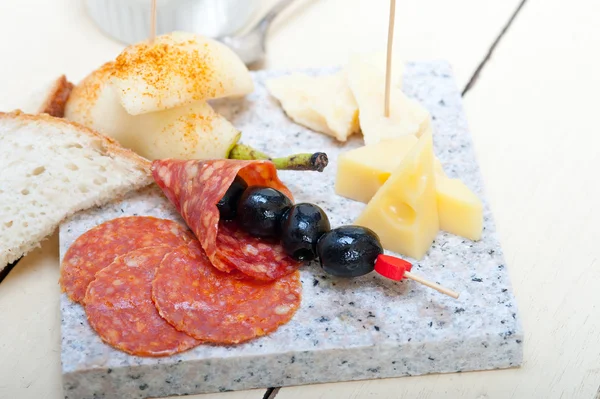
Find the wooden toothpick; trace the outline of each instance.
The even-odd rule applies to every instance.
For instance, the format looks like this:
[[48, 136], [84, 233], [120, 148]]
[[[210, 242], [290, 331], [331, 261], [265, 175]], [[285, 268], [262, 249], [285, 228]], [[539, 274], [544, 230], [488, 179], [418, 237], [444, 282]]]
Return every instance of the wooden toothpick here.
[[392, 69], [392, 53], [393, 37], [395, 17], [395, 10], [396, 0], [390, 0], [390, 6], [389, 25], [388, 29], [387, 52], [386, 70], [385, 91], [384, 114], [386, 118], [390, 116], [390, 92]]
[[156, 29], [157, 7], [157, 0], [151, 0], [151, 11], [150, 38], [149, 36], [150, 43], [153, 43], [156, 36]]
[[404, 277], [420, 283], [431, 288], [436, 290], [441, 293], [449, 296], [456, 299], [460, 296], [456, 292], [424, 279], [410, 272], [404, 272]]

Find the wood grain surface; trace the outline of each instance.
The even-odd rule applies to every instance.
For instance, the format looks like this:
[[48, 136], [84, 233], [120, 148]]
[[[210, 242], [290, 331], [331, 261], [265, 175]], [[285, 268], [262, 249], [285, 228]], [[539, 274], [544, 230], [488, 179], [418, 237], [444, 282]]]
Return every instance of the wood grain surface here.
[[[597, 123], [600, 83], [598, 69], [600, 34], [600, 3], [593, 0], [528, 0], [491, 54], [487, 54], [521, 1], [515, 0], [398, 1], [396, 18], [395, 49], [404, 60], [447, 59], [453, 64], [460, 87], [465, 87], [481, 63], [487, 61], [465, 97], [466, 109], [525, 328], [525, 364], [520, 369], [353, 382], [284, 388], [273, 391], [262, 390], [195, 396], [204, 399], [261, 399], [265, 395], [282, 399], [319, 398], [467, 398], [482, 399], [525, 398], [599, 398], [600, 381], [600, 262], [598, 258], [600, 189], [596, 181], [600, 163], [600, 135]], [[79, 0], [25, 0], [0, 2], [0, 31], [5, 39], [0, 42], [0, 110], [14, 109], [37, 87], [64, 72], [75, 82], [119, 52], [123, 46], [102, 36], [92, 24]], [[0, 397], [61, 399], [60, 376], [60, 318], [58, 306], [58, 245], [55, 235], [38, 250], [24, 258], [0, 285]], [[306, 67], [343, 64], [351, 51], [384, 50], [386, 37], [388, 0], [298, 0], [272, 27], [266, 68]]]

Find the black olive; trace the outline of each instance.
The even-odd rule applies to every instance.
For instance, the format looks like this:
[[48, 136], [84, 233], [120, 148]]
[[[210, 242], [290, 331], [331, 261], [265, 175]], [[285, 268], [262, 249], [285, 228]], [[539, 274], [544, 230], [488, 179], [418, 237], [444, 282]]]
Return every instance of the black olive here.
[[227, 191], [217, 204], [220, 214], [220, 219], [229, 221], [235, 219], [237, 210], [238, 202], [245, 189], [249, 186], [247, 184], [240, 176], [236, 176], [234, 180], [230, 186]]
[[330, 224], [327, 216], [323, 210], [316, 205], [307, 203], [301, 203], [292, 206], [284, 215], [281, 222], [281, 242], [284, 249], [292, 258], [302, 261], [310, 261], [316, 258], [316, 245], [319, 238], [326, 232], [330, 230]]
[[289, 198], [279, 191], [272, 188], [259, 186], [251, 186], [246, 189], [239, 200], [237, 211], [237, 219], [241, 228], [251, 235], [258, 237], [275, 237], [279, 232], [279, 227], [282, 215], [293, 205]]
[[368, 228], [357, 226], [344, 226], [332, 230], [322, 235], [317, 244], [317, 252], [320, 258], [321, 266], [328, 274], [341, 277], [355, 277], [364, 275], [374, 270], [374, 266], [378, 256], [384, 252], [376, 233]]

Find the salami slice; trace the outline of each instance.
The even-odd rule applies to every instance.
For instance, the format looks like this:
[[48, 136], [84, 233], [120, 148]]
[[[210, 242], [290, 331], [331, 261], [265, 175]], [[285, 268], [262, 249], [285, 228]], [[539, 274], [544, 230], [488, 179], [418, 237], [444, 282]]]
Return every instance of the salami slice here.
[[97, 226], [80, 236], [70, 247], [64, 257], [61, 270], [60, 282], [62, 289], [74, 302], [82, 302], [89, 284], [93, 280], [96, 273], [111, 263], [117, 256], [125, 254], [136, 249], [150, 246], [165, 245], [175, 247], [186, 244], [195, 239], [187, 228], [170, 220], [141, 216], [133, 216], [114, 219]]
[[153, 281], [152, 296], [160, 315], [176, 328], [200, 340], [217, 344], [237, 344], [270, 333], [290, 320], [300, 305], [301, 299], [301, 282], [297, 271], [273, 282], [263, 282], [251, 279], [239, 279], [231, 274], [222, 272], [213, 267], [205, 254], [181, 247], [165, 256]]
[[152, 300], [152, 281], [157, 267], [168, 252], [173, 251], [173, 247], [163, 246], [141, 248], [118, 257], [110, 265], [98, 272], [95, 279], [89, 284], [85, 300], [85, 308], [90, 325], [94, 328], [104, 342], [131, 355], [156, 357], [170, 355], [187, 350], [200, 344], [201, 342], [177, 330], [160, 316]]
[[233, 265], [239, 270], [245, 274], [260, 280], [273, 280], [291, 273], [297, 270], [299, 264], [287, 255], [282, 246], [277, 241], [258, 238], [250, 235], [237, 226], [236, 222], [220, 222], [217, 238], [217, 257], [220, 262]]
[[[225, 228], [219, 222], [220, 215], [216, 205], [223, 196], [237, 175], [243, 178], [249, 186], [260, 185], [274, 188], [293, 198], [286, 186], [278, 179], [275, 167], [271, 162], [265, 161], [216, 160], [210, 161], [183, 161], [166, 159], [153, 162], [152, 169], [154, 179], [169, 199], [177, 208], [188, 225], [199, 239], [206, 254], [214, 266], [224, 272], [230, 272], [236, 268], [253, 277], [262, 280], [272, 280], [297, 270], [302, 264], [285, 255], [281, 246], [277, 243], [252, 237], [242, 232], [232, 225]], [[260, 257], [255, 253], [260, 246]]]

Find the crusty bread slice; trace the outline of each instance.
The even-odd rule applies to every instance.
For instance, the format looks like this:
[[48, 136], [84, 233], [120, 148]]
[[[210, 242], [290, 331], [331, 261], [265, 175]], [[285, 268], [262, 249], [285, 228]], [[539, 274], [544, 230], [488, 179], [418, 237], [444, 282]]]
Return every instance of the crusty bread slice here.
[[20, 111], [32, 114], [45, 113], [57, 117], [64, 117], [65, 107], [74, 85], [66, 79], [65, 75], [62, 75], [57, 78], [45, 84], [38, 89], [28, 95], [19, 106]]
[[67, 80], [65, 75], [62, 75], [53, 82], [48, 91], [45, 99], [39, 108], [37, 113], [45, 113], [53, 116], [62, 118], [64, 116], [65, 106], [74, 86], [72, 83]]
[[10, 113], [0, 113], [0, 270], [39, 245], [66, 217], [80, 210], [103, 204], [130, 191], [152, 183], [149, 161], [120, 146], [113, 140], [75, 123], [47, 115], [30, 115], [17, 111]]

